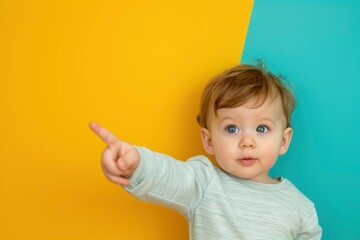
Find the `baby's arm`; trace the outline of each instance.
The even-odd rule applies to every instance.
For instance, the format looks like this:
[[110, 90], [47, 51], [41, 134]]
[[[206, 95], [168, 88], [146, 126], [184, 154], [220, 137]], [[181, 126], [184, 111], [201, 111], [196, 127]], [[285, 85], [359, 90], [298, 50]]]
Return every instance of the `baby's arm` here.
[[154, 152], [148, 149], [141, 147], [136, 147], [118, 139], [109, 131], [95, 123], [91, 123], [90, 127], [108, 146], [104, 151], [102, 158], [102, 167], [105, 174], [109, 180], [122, 186], [130, 193], [136, 197], [142, 200], [167, 206], [176, 209], [187, 216], [191, 210], [195, 208], [201, 200], [214, 172], [214, 168], [209, 160], [203, 156], [197, 156], [188, 160], [187, 162], [180, 161], [166, 155]]
[[128, 178], [133, 174], [139, 164], [140, 160], [140, 155], [137, 149], [132, 145], [120, 140], [108, 130], [94, 122], [90, 122], [90, 128], [109, 146], [103, 151], [101, 163], [103, 171], [105, 175], [110, 181], [121, 185], [122, 186], [128, 186], [129, 184]]

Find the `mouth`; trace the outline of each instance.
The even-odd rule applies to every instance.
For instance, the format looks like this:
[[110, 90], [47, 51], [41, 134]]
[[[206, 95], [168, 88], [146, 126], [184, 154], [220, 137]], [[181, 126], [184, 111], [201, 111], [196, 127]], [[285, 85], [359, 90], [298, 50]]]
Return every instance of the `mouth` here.
[[243, 166], [245, 167], [249, 167], [255, 164], [257, 160], [256, 158], [248, 157], [243, 157], [245, 158], [238, 159], [239, 163]]

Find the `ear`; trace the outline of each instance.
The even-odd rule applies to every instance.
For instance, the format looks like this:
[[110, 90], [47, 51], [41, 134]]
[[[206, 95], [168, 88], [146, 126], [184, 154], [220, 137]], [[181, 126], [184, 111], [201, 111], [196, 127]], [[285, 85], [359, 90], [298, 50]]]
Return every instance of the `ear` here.
[[281, 146], [279, 151], [279, 155], [282, 155], [286, 153], [289, 147], [291, 141], [293, 130], [293, 129], [289, 127], [284, 130], [282, 139]]
[[210, 156], [214, 156], [213, 144], [212, 143], [211, 135], [209, 130], [205, 128], [201, 128], [201, 134], [203, 145], [205, 150]]

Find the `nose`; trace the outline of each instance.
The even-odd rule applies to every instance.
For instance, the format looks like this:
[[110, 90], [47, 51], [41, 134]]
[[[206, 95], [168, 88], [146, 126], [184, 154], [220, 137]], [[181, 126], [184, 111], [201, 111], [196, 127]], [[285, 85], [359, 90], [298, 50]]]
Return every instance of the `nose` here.
[[245, 135], [241, 138], [240, 143], [240, 148], [254, 148], [256, 147], [256, 143], [254, 139], [254, 138], [249, 135]]

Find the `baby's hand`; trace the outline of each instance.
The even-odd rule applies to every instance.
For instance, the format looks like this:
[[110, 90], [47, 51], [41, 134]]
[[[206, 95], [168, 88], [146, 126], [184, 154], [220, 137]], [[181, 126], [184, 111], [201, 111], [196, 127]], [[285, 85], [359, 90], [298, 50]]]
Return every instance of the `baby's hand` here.
[[119, 184], [123, 186], [128, 186], [129, 184], [128, 178], [133, 174], [140, 162], [140, 155], [137, 149], [132, 145], [120, 140], [108, 130], [94, 122], [90, 122], [90, 128], [108, 145], [105, 149], [102, 155], [102, 168], [104, 173], [109, 180], [115, 183]]

